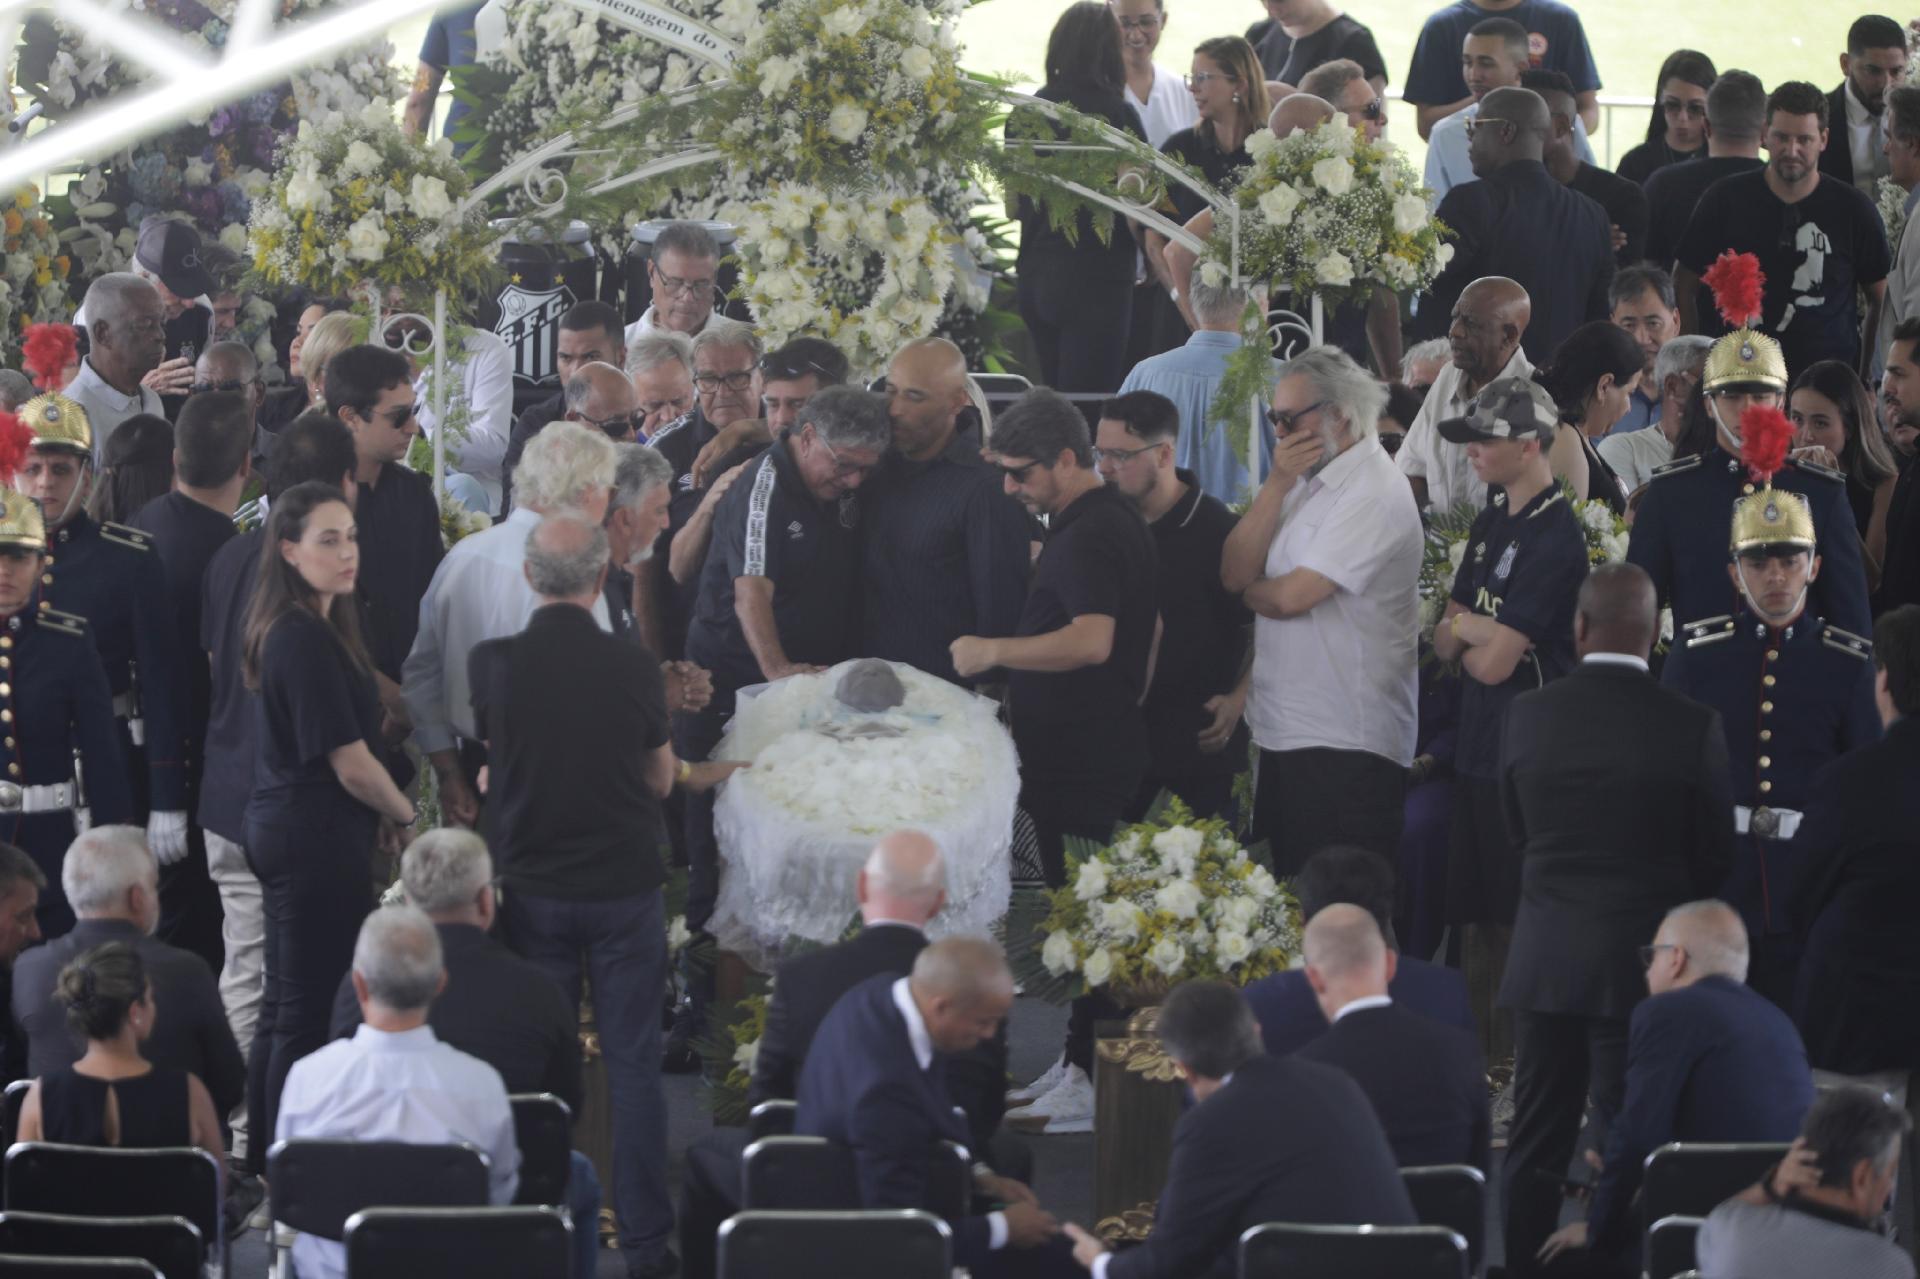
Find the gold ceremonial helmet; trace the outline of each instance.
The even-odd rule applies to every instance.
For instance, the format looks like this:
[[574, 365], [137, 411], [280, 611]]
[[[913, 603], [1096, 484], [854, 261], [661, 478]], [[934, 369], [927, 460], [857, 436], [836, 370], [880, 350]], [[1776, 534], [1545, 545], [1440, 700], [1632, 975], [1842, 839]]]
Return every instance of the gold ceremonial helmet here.
[[26, 495], [0, 486], [0, 547], [24, 548], [39, 553], [45, 553], [47, 541], [44, 519], [38, 503]]
[[89, 459], [93, 456], [93, 437], [90, 423], [84, 408], [78, 403], [56, 392], [42, 393], [27, 402], [18, 410], [18, 418], [34, 434], [33, 447], [74, 453]]
[[1711, 348], [1703, 370], [1702, 389], [1708, 394], [1741, 386], [1759, 389], [1768, 389], [1784, 394], [1788, 386], [1788, 376], [1781, 347], [1775, 339], [1750, 328], [1740, 328], [1718, 339]]
[[1798, 493], [1776, 489], [1767, 485], [1735, 501], [1731, 524], [1730, 550], [1735, 557], [1745, 552], [1773, 546], [1791, 546], [1813, 551], [1817, 542], [1814, 522], [1807, 499]]

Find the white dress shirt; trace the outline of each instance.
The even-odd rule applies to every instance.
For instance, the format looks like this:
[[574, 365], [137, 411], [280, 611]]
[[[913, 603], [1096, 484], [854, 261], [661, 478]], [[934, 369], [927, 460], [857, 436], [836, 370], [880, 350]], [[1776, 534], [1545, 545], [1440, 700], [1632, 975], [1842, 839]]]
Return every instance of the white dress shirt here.
[[1318, 476], [1298, 481], [1283, 501], [1280, 526], [1266, 558], [1264, 576], [1271, 580], [1303, 566], [1333, 581], [1335, 593], [1302, 616], [1279, 619], [1256, 616], [1252, 684], [1247, 716], [1256, 744], [1269, 751], [1321, 748], [1367, 751], [1406, 767], [1414, 756], [1417, 684], [1418, 577], [1423, 531], [1411, 492], [1376, 438], [1369, 436], [1331, 460]]
[[1147, 140], [1157, 150], [1172, 134], [1195, 125], [1199, 118], [1197, 106], [1179, 75], [1155, 64], [1153, 83], [1145, 102], [1135, 96], [1130, 84], [1124, 90], [1125, 98], [1139, 113]]
[[1916, 227], [1920, 227], [1920, 218], [1910, 215], [1895, 246], [1894, 260], [1886, 282], [1885, 303], [1882, 310], [1877, 337], [1876, 367], [1882, 369], [1891, 345], [1893, 331], [1902, 321], [1920, 315], [1920, 234], [1916, 234]]
[[1393, 1002], [1390, 995], [1383, 994], [1375, 996], [1365, 996], [1352, 1000], [1338, 1009], [1330, 1020], [1330, 1024], [1336, 1023], [1350, 1013], [1376, 1008], [1388, 1007]]
[[1637, 655], [1607, 652], [1593, 652], [1583, 656], [1582, 660], [1583, 664], [1624, 666], [1633, 668], [1643, 673], [1650, 673], [1648, 660]]
[[1855, 95], [1851, 81], [1847, 79], [1842, 90], [1845, 119], [1846, 144], [1850, 148], [1854, 185], [1870, 197], [1877, 197], [1877, 178], [1890, 175], [1890, 161], [1885, 152], [1885, 138], [1886, 108], [1878, 115], [1871, 114]]
[[[923, 1017], [912, 997], [909, 977], [897, 979], [891, 988], [892, 1000], [901, 1013], [905, 1022], [911, 1048], [920, 1069], [924, 1072], [932, 1068], [934, 1057], [934, 1047]], [[999, 1250], [1007, 1244], [1008, 1230], [1004, 1212], [995, 1211], [987, 1215], [990, 1235], [989, 1246], [991, 1250]]]
[[[296, 1062], [285, 1078], [274, 1139], [342, 1139], [433, 1144], [470, 1143], [488, 1157], [489, 1201], [495, 1205], [510, 1204], [517, 1189], [520, 1158], [507, 1091], [495, 1068], [438, 1040], [429, 1026], [403, 1032], [380, 1031], [362, 1023], [351, 1039], [336, 1039]], [[291, 1246], [294, 1266], [301, 1279], [346, 1279], [345, 1249], [342, 1244], [299, 1233]]]
[[1653, 425], [1638, 430], [1608, 436], [1599, 442], [1597, 450], [1604, 461], [1613, 468], [1627, 494], [1631, 494], [1648, 482], [1654, 469], [1671, 461], [1673, 457], [1673, 445], [1657, 422]]
[[[502, 467], [512, 425], [514, 399], [512, 354], [505, 342], [493, 333], [476, 329], [465, 338], [462, 360], [450, 358], [448, 395], [463, 400], [468, 411], [464, 439], [448, 445], [448, 468], [473, 478], [487, 494], [489, 511], [498, 511], [502, 504]], [[414, 385], [421, 402], [416, 416], [424, 436], [431, 441], [437, 424], [428, 393], [429, 374], [424, 371]]]
[[[624, 332], [624, 339], [629, 347], [640, 337], [655, 331], [663, 331], [664, 327], [657, 322], [655, 308], [649, 305], [640, 318], [627, 326]], [[719, 312], [716, 310], [711, 312], [701, 326], [692, 333], [686, 334], [689, 338], [700, 335], [708, 327]]]
[[[524, 574], [526, 541], [544, 516], [530, 508], [517, 506], [500, 524], [458, 541], [437, 568], [422, 600], [419, 627], [414, 644], [402, 668], [402, 689], [419, 749], [424, 753], [454, 748], [456, 735], [476, 739], [467, 670], [468, 658], [473, 646], [485, 640], [519, 633], [540, 603]], [[597, 596], [591, 611], [602, 629], [611, 629], [604, 596]]]
[[[1429, 508], [1438, 516], [1448, 513], [1464, 503], [1481, 510], [1486, 505], [1487, 485], [1477, 478], [1467, 458], [1465, 446], [1446, 441], [1438, 434], [1438, 422], [1466, 415], [1476, 396], [1466, 391], [1466, 377], [1456, 364], [1449, 362], [1436, 377], [1394, 460], [1402, 475], [1426, 481]], [[1523, 349], [1518, 347], [1496, 378], [1529, 378], [1534, 370]]]
[[123, 394], [98, 375], [88, 357], [83, 357], [78, 372], [62, 393], [85, 409], [93, 435], [93, 459], [97, 469], [103, 456], [105, 443], [116, 427], [127, 418], [141, 414], [164, 416], [162, 401], [158, 393], [143, 385], [137, 387], [133, 395]]
[[[1466, 122], [1477, 117], [1480, 104], [1476, 102], [1436, 122], [1430, 134], [1423, 181], [1431, 191], [1431, 204], [1436, 210], [1448, 190], [1478, 180], [1472, 168]], [[1576, 113], [1573, 122], [1573, 145], [1577, 159], [1589, 164], [1596, 163], [1583, 122]]]

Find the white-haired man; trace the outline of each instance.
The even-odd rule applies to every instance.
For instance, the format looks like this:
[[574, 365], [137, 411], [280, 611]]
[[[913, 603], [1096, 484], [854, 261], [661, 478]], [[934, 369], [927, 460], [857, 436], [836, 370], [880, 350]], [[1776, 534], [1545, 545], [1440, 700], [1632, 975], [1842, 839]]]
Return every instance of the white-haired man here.
[[1613, 468], [1623, 488], [1630, 496], [1649, 482], [1655, 470], [1672, 461], [1677, 439], [1686, 422], [1688, 402], [1701, 377], [1713, 340], [1700, 335], [1682, 335], [1663, 342], [1651, 368], [1652, 385], [1659, 397], [1649, 426], [1638, 430], [1612, 433], [1597, 445], [1601, 458]]
[[[393, 906], [374, 911], [362, 925], [356, 945], [351, 978], [364, 1021], [351, 1040], [335, 1040], [295, 1063], [287, 1076], [274, 1136], [277, 1141], [304, 1139], [427, 1144], [470, 1143], [488, 1158], [489, 1202], [510, 1204], [518, 1184], [520, 1157], [506, 1088], [494, 1067], [439, 1040], [427, 1022], [432, 1004], [447, 984], [442, 945], [432, 920], [413, 906]], [[302, 1279], [346, 1279], [345, 1245], [307, 1234], [297, 1234], [291, 1258]]]
[[[402, 686], [417, 745], [430, 759], [441, 782], [443, 811], [456, 824], [472, 826], [479, 809], [469, 773], [462, 768], [461, 742], [470, 743], [468, 765], [477, 773], [479, 755], [467, 680], [467, 659], [474, 645], [485, 639], [514, 634], [524, 627], [538, 602], [523, 573], [527, 536], [545, 514], [569, 508], [597, 522], [604, 518], [616, 468], [615, 444], [602, 433], [576, 423], [558, 423], [546, 429], [529, 444], [516, 474], [522, 504], [497, 526], [458, 542], [435, 572], [421, 605], [420, 627], [403, 669]], [[592, 617], [604, 630], [611, 627], [604, 600], [596, 600]]]
[[1259, 749], [1253, 830], [1271, 840], [1278, 874], [1291, 875], [1314, 851], [1332, 844], [1358, 845], [1392, 858], [1400, 832], [1405, 773], [1415, 745], [1417, 582], [1422, 529], [1411, 493], [1376, 437], [1386, 391], [1342, 351], [1319, 346], [1283, 365], [1268, 417], [1278, 434], [1271, 470], [1224, 546], [1221, 578], [1256, 614], [1253, 678], [1247, 718]]

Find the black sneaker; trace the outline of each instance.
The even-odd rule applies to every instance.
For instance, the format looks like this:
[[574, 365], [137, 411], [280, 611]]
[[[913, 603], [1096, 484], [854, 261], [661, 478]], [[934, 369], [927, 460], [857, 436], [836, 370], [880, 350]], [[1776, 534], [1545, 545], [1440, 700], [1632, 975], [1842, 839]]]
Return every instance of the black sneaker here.
[[229, 1177], [223, 1208], [223, 1222], [227, 1239], [235, 1239], [248, 1229], [251, 1217], [264, 1201], [266, 1188], [261, 1180], [243, 1173], [234, 1173]]
[[680, 1260], [671, 1249], [667, 1249], [656, 1259], [650, 1262], [642, 1262], [629, 1258], [626, 1262], [626, 1273], [629, 1279], [672, 1279], [680, 1273]]

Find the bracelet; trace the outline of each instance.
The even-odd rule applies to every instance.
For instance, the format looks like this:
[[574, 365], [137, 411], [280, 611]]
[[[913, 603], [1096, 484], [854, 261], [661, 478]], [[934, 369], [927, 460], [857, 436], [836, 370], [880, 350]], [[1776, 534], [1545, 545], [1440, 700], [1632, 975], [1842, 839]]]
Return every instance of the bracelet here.
[[676, 780], [677, 784], [685, 785], [692, 773], [692, 765], [684, 759], [679, 759], [677, 763]]
[[1464, 613], [1457, 613], [1452, 616], [1450, 623], [1450, 631], [1452, 638], [1456, 641], [1460, 641], [1459, 625]]

